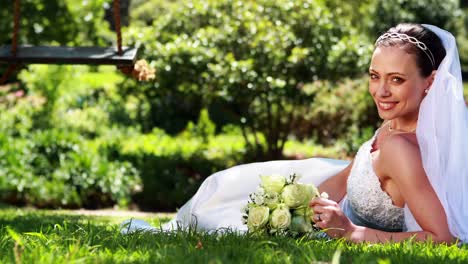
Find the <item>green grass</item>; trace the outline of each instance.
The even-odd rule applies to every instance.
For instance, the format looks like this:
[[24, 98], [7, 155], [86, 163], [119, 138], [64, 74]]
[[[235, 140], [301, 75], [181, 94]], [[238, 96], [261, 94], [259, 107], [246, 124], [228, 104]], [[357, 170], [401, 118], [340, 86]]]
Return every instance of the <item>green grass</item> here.
[[[219, 235], [193, 232], [181, 232], [153, 234], [143, 233], [128, 235], [120, 235], [118, 225], [123, 218], [79, 216], [63, 211], [53, 211], [31, 210], [0, 207], [0, 263], [147, 263], [263, 263], [267, 262], [292, 263], [312, 263], [317, 262], [346, 263], [468, 263], [468, 246], [462, 247], [409, 242], [390, 244], [352, 244], [339, 240], [310, 240], [302, 238], [296, 239], [284, 237], [254, 237], [229, 233]], [[155, 225], [167, 221], [167, 217], [146, 219]]]

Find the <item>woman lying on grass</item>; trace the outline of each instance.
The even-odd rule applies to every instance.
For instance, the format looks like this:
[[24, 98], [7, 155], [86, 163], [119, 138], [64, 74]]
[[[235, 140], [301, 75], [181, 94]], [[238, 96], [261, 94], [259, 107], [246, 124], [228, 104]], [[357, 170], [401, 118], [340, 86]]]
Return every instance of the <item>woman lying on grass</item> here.
[[[321, 192], [328, 192], [329, 198], [315, 198], [309, 203], [315, 214], [310, 219], [329, 236], [335, 238], [344, 238], [354, 242], [378, 242], [399, 241], [412, 238], [437, 242], [453, 243], [458, 240], [468, 242], [468, 167], [464, 161], [468, 156], [468, 113], [464, 102], [459, 57], [454, 37], [448, 32], [434, 26], [414, 24], [399, 24], [378, 38], [369, 68], [369, 91], [374, 100], [380, 116], [384, 121], [373, 137], [361, 146], [352, 163], [335, 160], [315, 158], [297, 161], [275, 161], [237, 166], [208, 177], [193, 198], [182, 207], [173, 221], [162, 228], [169, 229], [196, 225], [197, 229], [212, 230], [227, 228], [243, 231], [248, 229], [241, 221], [241, 207], [245, 205], [249, 194], [260, 184], [258, 175], [279, 174], [288, 175], [294, 173], [302, 175], [302, 182], [316, 184]], [[128, 229], [147, 227], [135, 224]]]

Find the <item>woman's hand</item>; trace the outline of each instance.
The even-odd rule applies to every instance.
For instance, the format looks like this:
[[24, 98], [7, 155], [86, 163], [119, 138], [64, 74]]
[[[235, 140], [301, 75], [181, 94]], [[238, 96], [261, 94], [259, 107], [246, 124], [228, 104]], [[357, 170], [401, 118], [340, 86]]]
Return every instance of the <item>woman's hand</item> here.
[[319, 228], [323, 229], [329, 236], [334, 237], [345, 237], [350, 238], [353, 232], [357, 227], [348, 219], [339, 206], [337, 202], [328, 199], [322, 198], [313, 198], [309, 204], [309, 206], [314, 210], [314, 214], [311, 219]]

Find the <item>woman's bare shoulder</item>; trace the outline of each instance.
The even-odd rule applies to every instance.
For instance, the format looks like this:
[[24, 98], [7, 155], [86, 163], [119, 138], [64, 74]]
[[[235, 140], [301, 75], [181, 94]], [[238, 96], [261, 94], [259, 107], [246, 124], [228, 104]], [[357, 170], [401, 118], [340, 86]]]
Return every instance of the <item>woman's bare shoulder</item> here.
[[419, 147], [416, 136], [414, 133], [399, 133], [397, 134], [393, 134], [388, 136], [383, 143], [381, 147], [381, 151], [394, 153], [395, 152], [399, 152], [402, 154], [406, 154], [403, 152], [410, 151], [408, 152], [418, 151], [419, 153]]
[[392, 178], [401, 175], [420, 175], [423, 170], [419, 146], [415, 134], [409, 133], [401, 133], [390, 135], [388, 137], [382, 145], [380, 149], [380, 161], [383, 168], [387, 173], [386, 174]]

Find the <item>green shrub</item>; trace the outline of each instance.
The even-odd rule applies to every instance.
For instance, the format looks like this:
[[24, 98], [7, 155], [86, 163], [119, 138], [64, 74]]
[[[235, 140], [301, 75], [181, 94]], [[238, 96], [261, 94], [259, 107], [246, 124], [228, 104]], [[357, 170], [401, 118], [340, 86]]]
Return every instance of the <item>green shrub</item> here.
[[201, 137], [203, 140], [203, 142], [207, 143], [211, 137], [215, 136], [216, 126], [211, 120], [207, 109], [202, 109], [198, 121], [196, 125], [192, 122], [190, 121], [187, 126], [186, 131], [185, 129], [187, 137], [194, 136]]
[[[143, 119], [152, 121], [147, 123], [147, 129], [157, 126], [165, 128], [166, 123], [170, 124], [169, 132], [177, 132], [173, 125], [178, 123], [178, 129], [185, 127], [185, 123], [176, 121], [179, 116], [192, 116], [187, 120], [194, 120], [199, 109], [221, 98], [230, 108], [234, 118], [233, 123], [240, 125], [248, 148], [257, 153], [258, 157], [279, 158], [286, 139], [295, 120], [304, 114], [301, 109], [314, 98], [314, 94], [305, 94], [301, 88], [304, 83], [319, 79], [335, 80], [347, 76], [355, 76], [364, 72], [370, 55], [371, 47], [369, 42], [351, 27], [344, 27], [330, 9], [322, 2], [308, 0], [292, 1], [239, 1], [224, 0], [220, 1], [181, 1], [163, 8], [168, 11], [155, 19], [149, 27], [129, 28], [130, 43], [141, 46], [144, 57], [151, 60], [157, 71], [157, 81], [142, 86], [137, 90], [128, 87], [126, 91], [148, 103], [149, 109], [142, 115]], [[265, 144], [261, 144], [256, 134], [264, 134]], [[255, 136], [251, 142], [249, 135]]]
[[4, 177], [0, 181], [1, 199], [16, 204], [30, 204], [42, 207], [95, 207], [110, 206], [115, 204], [128, 205], [131, 201], [131, 195], [141, 188], [139, 174], [130, 163], [118, 159], [115, 146], [104, 138], [114, 134], [118, 135], [126, 133], [122, 127], [130, 114], [116, 90], [116, 83], [121, 82], [122, 78], [104, 67], [101, 73], [90, 71], [88, 67], [52, 66], [32, 66], [27, 70], [22, 71], [19, 76], [23, 83], [12, 85], [0, 95], [0, 108], [3, 113], [0, 117], [0, 164]]
[[[18, 39], [18, 45], [59, 45], [64, 46], [68, 45], [73, 46], [111, 46], [115, 39], [115, 35], [109, 29], [108, 23], [104, 19], [105, 7], [109, 8], [110, 0], [77, 1], [75, 0], [22, 0], [20, 3], [20, 27]], [[2, 1], [0, 12], [0, 45], [11, 45], [13, 33], [13, 13], [14, 1]], [[0, 72], [3, 73], [6, 68], [5, 64], [0, 64]], [[11, 75], [10, 80], [16, 79], [16, 75]]]
[[27, 89], [27, 93], [43, 99], [43, 107], [34, 114], [34, 128], [46, 129], [52, 127], [56, 127], [75, 131], [90, 137], [96, 137], [113, 125], [122, 126], [131, 124], [133, 106], [131, 101], [125, 101], [119, 93], [117, 83], [122, 82], [123, 77], [118, 74], [114, 67], [102, 66], [95, 71], [91, 67], [84, 66], [31, 65], [28, 70], [22, 71], [18, 76]]
[[95, 149], [90, 148], [88, 142], [78, 134], [71, 132], [52, 129], [43, 131], [39, 130], [30, 133], [28, 137], [19, 138], [3, 137], [0, 142], [0, 162], [4, 173], [0, 188], [2, 192], [2, 199], [15, 203], [26, 203], [41, 207], [96, 207], [109, 206], [114, 204], [125, 205], [129, 204], [131, 195], [139, 186], [139, 179], [137, 171], [127, 162], [110, 161], [105, 157], [100, 156]]
[[128, 160], [140, 171], [143, 184], [143, 191], [134, 197], [136, 203], [144, 209], [173, 210], [192, 196], [205, 178], [215, 172], [244, 162], [246, 152], [244, 142], [239, 134], [225, 134], [206, 137], [195, 128], [202, 128], [204, 123], [209, 123], [201, 117], [199, 122], [190, 126], [178, 136], [172, 137], [160, 129], [155, 129], [149, 134], [135, 134], [121, 141], [119, 152], [122, 158]]
[[319, 81], [305, 85], [303, 89], [316, 94], [315, 100], [310, 103], [309, 107], [297, 125], [294, 133], [298, 138], [303, 139], [313, 137], [318, 142], [326, 145], [330, 145], [342, 142], [344, 150], [350, 155], [356, 152], [361, 143], [369, 139], [372, 135], [372, 131], [376, 128], [380, 121], [374, 102], [368, 91], [368, 77], [364, 76], [356, 79], [345, 79], [337, 83], [326, 81]]
[[377, 0], [370, 2], [364, 10], [369, 13], [363, 15], [364, 21], [361, 25], [365, 28], [363, 30], [367, 29], [371, 36], [377, 36], [383, 33], [390, 27], [402, 22], [408, 22], [432, 24], [443, 28], [450, 31], [455, 35], [460, 31], [463, 17], [463, 13], [459, 6], [459, 1], [455, 0], [442, 1], [434, 0], [403, 0], [395, 1]]

